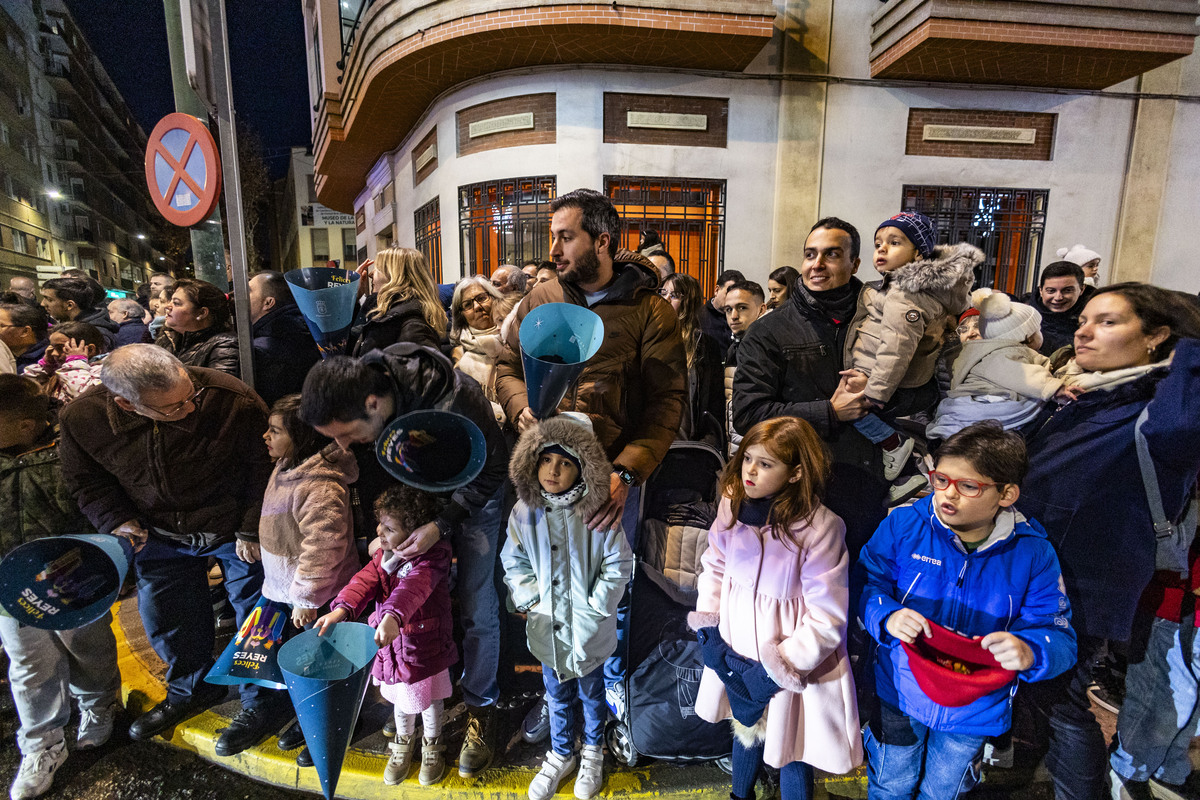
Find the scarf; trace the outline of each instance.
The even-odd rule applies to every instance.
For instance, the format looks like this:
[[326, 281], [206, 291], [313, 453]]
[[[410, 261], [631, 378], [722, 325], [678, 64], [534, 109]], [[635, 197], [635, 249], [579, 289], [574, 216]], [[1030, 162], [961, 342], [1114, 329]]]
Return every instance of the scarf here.
[[766, 525], [774, 497], [770, 497], [753, 499], [746, 496], [740, 505], [737, 518], [740, 523], [755, 527], [762, 527]]
[[803, 285], [803, 281], [796, 282], [802, 296], [808, 299], [810, 305], [817, 309], [827, 316], [833, 324], [838, 325], [851, 321], [857, 309], [859, 294], [863, 284], [855, 276], [842, 286], [821, 292], [811, 292]]
[[1055, 373], [1056, 377], [1063, 379], [1066, 385], [1077, 386], [1087, 391], [1107, 391], [1136, 380], [1154, 370], [1169, 367], [1171, 360], [1169, 356], [1164, 360], [1151, 364], [1112, 370], [1091, 372], [1083, 370], [1073, 359]]
[[544, 500], [552, 505], [562, 507], [573, 505], [585, 495], [587, 490], [585, 482], [581, 478], [572, 488], [564, 492], [554, 494], [550, 493], [539, 487], [539, 490]]

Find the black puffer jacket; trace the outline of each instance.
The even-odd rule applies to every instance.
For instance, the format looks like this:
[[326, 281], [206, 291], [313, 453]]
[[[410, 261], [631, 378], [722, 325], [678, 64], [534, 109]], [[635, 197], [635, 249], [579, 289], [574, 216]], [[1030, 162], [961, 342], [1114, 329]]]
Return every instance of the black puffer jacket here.
[[823, 503], [846, 521], [848, 546], [852, 560], [883, 518], [887, 485], [883, 478], [881, 451], [848, 423], [839, 422], [830, 402], [839, 382], [839, 374], [850, 362], [846, 346], [847, 333], [854, 323], [849, 320], [836, 324], [816, 305], [807, 289], [799, 282], [786, 303], [750, 326], [739, 346], [733, 386], [732, 411], [735, 430], [743, 435], [757, 422], [781, 416], [795, 416], [808, 421], [830, 448], [833, 461], [832, 474]]
[[[474, 379], [455, 369], [448, 358], [435, 349], [402, 342], [382, 350], [371, 351], [361, 361], [388, 374], [392, 382], [396, 417], [415, 410], [432, 409], [456, 412], [473, 421], [485, 435], [487, 455], [483, 469], [474, 480], [454, 492], [439, 520], [453, 530], [466, 519], [477, 512], [495, 495], [506, 475], [509, 449], [481, 387]], [[397, 482], [379, 464], [373, 444], [352, 447], [359, 469], [359, 479], [354, 483], [356, 536], [369, 538], [374, 536], [374, 500], [388, 487]]]
[[232, 331], [210, 327], [199, 331], [183, 333], [164, 328], [154, 343], [170, 351], [186, 366], [204, 367], [224, 372], [235, 377], [240, 377], [240, 362], [237, 337]]
[[384, 313], [374, 316], [368, 316], [375, 307], [376, 295], [369, 295], [351, 329], [349, 351], [356, 358], [376, 349], [383, 349], [392, 345], [405, 342], [439, 349], [444, 331], [435, 331], [425, 318], [419, 302], [412, 300], [405, 300], [395, 303]]
[[274, 307], [252, 325], [252, 341], [254, 352], [254, 388], [270, 408], [282, 396], [300, 391], [308, 371], [320, 359], [320, 355], [303, 315], [295, 304]]
[[1043, 337], [1043, 343], [1039, 351], [1042, 355], [1049, 356], [1064, 346], [1073, 346], [1075, 332], [1078, 327], [1078, 317], [1096, 290], [1093, 286], [1084, 286], [1079, 299], [1071, 308], [1064, 312], [1053, 312], [1041, 302], [1040, 291], [1035, 290], [1021, 301], [1032, 306], [1040, 313], [1042, 319], [1041, 330]]

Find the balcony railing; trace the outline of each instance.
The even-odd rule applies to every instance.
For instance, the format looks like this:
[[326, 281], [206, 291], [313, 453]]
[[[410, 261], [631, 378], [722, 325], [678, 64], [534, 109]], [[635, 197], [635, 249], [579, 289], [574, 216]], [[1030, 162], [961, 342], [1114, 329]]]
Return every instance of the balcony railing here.
[[71, 70], [68, 66], [52, 58], [45, 58], [43, 73], [50, 77], [55, 77], [70, 80], [71, 76]]
[[1103, 89], [1190, 54], [1195, 42], [1198, 7], [1195, 0], [1164, 0], [1121, 4], [1108, 0], [890, 0], [872, 18], [870, 62], [873, 78], [1084, 89]]

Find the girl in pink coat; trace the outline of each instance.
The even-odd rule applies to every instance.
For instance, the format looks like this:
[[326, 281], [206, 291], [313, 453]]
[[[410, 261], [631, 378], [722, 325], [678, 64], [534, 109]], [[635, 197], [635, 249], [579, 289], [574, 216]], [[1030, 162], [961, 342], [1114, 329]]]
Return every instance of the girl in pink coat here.
[[813, 791], [813, 766], [832, 773], [846, 773], [862, 761], [861, 739], [853, 681], [845, 643], [848, 609], [848, 562], [843, 521], [819, 502], [830, 463], [823, 443], [808, 423], [792, 416], [757, 423], [747, 434], [722, 477], [722, 499], [702, 562], [697, 610], [689, 615], [689, 624], [698, 631], [706, 664], [696, 702], [697, 714], [712, 723], [731, 718], [734, 730], [732, 798], [753, 799], [756, 778], [763, 762], [781, 770], [782, 800], [809, 800]]

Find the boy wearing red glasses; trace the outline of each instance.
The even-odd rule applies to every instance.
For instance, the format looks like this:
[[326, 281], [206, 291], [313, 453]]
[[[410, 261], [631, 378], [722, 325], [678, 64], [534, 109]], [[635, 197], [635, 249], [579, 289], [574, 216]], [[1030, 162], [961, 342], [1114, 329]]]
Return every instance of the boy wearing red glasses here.
[[875, 674], [879, 704], [865, 732], [870, 800], [958, 797], [978, 783], [984, 740], [1009, 730], [1017, 678], [1029, 682], [1052, 678], [1075, 662], [1075, 637], [1058, 560], [1042, 526], [1014, 509], [1028, 464], [1023, 439], [989, 421], [965, 427], [940, 446], [930, 480], [934, 493], [909, 507], [897, 509], [882, 523], [863, 550], [859, 562], [867, 575], [859, 606], [864, 627], [878, 642]]

